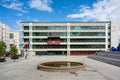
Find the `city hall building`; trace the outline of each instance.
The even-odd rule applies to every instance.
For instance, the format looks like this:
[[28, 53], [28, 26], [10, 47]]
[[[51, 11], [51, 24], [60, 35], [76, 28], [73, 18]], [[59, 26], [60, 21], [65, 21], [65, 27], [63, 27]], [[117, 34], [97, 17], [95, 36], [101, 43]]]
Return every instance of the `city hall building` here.
[[[23, 42], [29, 42], [30, 44], [29, 48], [28, 49], [29, 53], [35, 55], [84, 55], [93, 54], [97, 51], [107, 51], [113, 46], [117, 44], [117, 42], [111, 39], [112, 34], [111, 33], [111, 21], [103, 21], [99, 22], [21, 22], [20, 25], [20, 43]], [[21, 49], [25, 50], [22, 48], [21, 48]]]

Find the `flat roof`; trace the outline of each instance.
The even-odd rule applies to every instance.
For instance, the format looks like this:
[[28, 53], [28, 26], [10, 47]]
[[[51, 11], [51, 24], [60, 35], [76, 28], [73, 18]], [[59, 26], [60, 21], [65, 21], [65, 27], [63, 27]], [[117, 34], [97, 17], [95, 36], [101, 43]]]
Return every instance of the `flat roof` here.
[[50, 21], [42, 22], [30, 21], [24, 21], [19, 23], [110, 23], [112, 21]]

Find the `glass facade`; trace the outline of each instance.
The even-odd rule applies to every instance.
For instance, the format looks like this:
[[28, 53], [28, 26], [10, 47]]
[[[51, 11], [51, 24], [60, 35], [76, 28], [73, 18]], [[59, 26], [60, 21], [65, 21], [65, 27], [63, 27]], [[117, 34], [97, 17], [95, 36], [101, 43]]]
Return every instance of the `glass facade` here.
[[24, 42], [29, 42], [29, 38], [24, 38]]
[[70, 32], [70, 36], [105, 36], [105, 32]]
[[105, 26], [72, 26], [71, 25], [70, 30], [105, 30]]
[[95, 38], [93, 39], [70, 39], [70, 42], [105, 42], [105, 38]]
[[24, 28], [23, 26], [24, 30], [29, 30], [29, 26], [24, 26]]
[[[96, 38], [94, 39], [70, 39], [70, 42], [105, 42], [105, 38]], [[32, 42], [47, 42], [48, 40], [44, 38], [34, 38], [33, 37]], [[60, 39], [61, 42], [67, 42], [67, 39], [65, 37], [64, 39]], [[111, 40], [109, 39], [108, 39], [109, 41]]]
[[102, 48], [105, 48], [105, 45], [71, 45], [70, 48], [79, 48], [77, 49], [82, 48], [100, 48], [98, 49]]
[[67, 42], [67, 38], [64, 38], [59, 40], [61, 40], [61, 42]]
[[[32, 39], [32, 42], [47, 42], [49, 40], [42, 38], [36, 38]], [[67, 42], [67, 41], [66, 37], [65, 39], [60, 39], [61, 42]]]
[[23, 32], [24, 36], [29, 36], [29, 32], [24, 32], [24, 34]]
[[34, 32], [33, 31], [32, 36], [66, 36], [68, 34], [65, 32]]
[[59, 49], [63, 48], [66, 49], [67, 47], [67, 45], [33, 45], [32, 48], [35, 49], [49, 49], [47, 48], [52, 49]]
[[35, 38], [31, 40], [33, 41], [31, 42], [47, 42], [47, 39]]
[[[105, 36], [105, 32], [70, 32], [70, 36]], [[32, 36], [67, 36], [67, 32], [34, 32], [33, 31]], [[24, 32], [25, 37], [26, 36], [29, 36], [29, 33], [28, 32]]]
[[[110, 49], [111, 43], [111, 25], [108, 25], [108, 29], [106, 30], [106, 25], [111, 23], [101, 22], [103, 23], [99, 22], [98, 23], [96, 22], [93, 23], [89, 22], [90, 23], [84, 22], [86, 23], [78, 22], [73, 22], [69, 23], [71, 25], [68, 25], [68, 23], [63, 22], [65, 23], [32, 23], [31, 25], [29, 24], [31, 23], [27, 23], [22, 27], [23, 31], [21, 30], [23, 35], [19, 35], [22, 36], [23, 36], [23, 41], [26, 42], [31, 42], [31, 49], [33, 52], [37, 52], [41, 54], [41, 53], [46, 54], [67, 54], [67, 52], [70, 48], [70, 51], [84, 51], [89, 51], [89, 49], [96, 51], [102, 50], [106, 50], [106, 52], [109, 47]], [[25, 26], [28, 25], [29, 25], [31, 26]], [[59, 43], [59, 44], [57, 43], [58, 41]], [[107, 35], [106, 32], [106, 31], [107, 31]], [[70, 39], [67, 39], [68, 38]], [[64, 51], [61, 51], [62, 50]]]
[[[67, 49], [67, 45], [33, 45], [32, 48], [35, 49]], [[100, 48], [98, 49], [103, 48], [105, 48], [105, 45], [70, 45], [71, 50], [73, 48], [81, 49], [79, 48]]]
[[66, 30], [66, 26], [32, 26], [32, 30]]
[[35, 54], [38, 55], [67, 55], [67, 51], [36, 51]]

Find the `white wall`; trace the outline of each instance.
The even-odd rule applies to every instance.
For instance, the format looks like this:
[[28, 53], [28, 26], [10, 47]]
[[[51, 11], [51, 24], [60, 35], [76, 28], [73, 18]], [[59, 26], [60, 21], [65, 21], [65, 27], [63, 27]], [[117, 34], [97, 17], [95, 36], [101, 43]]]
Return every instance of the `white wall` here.
[[119, 26], [117, 22], [116, 21], [112, 21], [111, 24], [111, 47], [117, 47], [119, 42], [119, 37], [118, 30], [119, 32], [118, 26]]

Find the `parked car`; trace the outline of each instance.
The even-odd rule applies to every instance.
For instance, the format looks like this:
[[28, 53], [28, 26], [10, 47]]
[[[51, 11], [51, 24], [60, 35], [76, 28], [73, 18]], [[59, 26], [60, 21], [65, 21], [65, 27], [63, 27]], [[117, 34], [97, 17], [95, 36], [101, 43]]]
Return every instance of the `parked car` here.
[[5, 61], [5, 56], [1, 56], [3, 57], [0, 57], [0, 62], [5, 62], [6, 60]]
[[9, 57], [10, 55], [10, 53], [8, 51], [5, 55], [7, 56], [5, 57]]
[[19, 59], [19, 55], [15, 55], [11, 54], [10, 58], [11, 56], [11, 59]]

